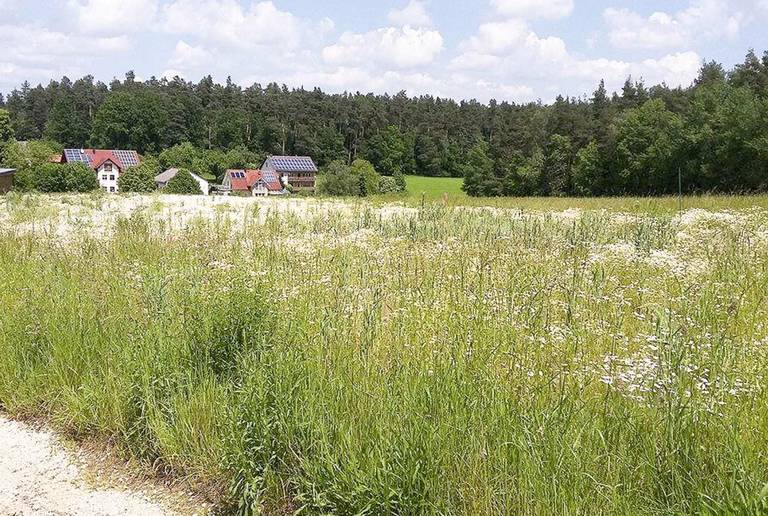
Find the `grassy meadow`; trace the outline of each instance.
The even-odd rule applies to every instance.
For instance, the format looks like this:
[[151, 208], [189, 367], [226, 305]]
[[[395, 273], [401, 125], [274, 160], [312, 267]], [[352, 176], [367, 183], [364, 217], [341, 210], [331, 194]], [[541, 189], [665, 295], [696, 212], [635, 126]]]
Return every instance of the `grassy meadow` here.
[[768, 399], [764, 387], [768, 361], [768, 198], [688, 198], [678, 214], [676, 199], [498, 200], [491, 205], [396, 202], [172, 197], [174, 196], [0, 196], [0, 409], [16, 417], [42, 417], [72, 436], [105, 438], [125, 454], [161, 472], [185, 478], [218, 497], [225, 512], [327, 514], [758, 514], [768, 508]]

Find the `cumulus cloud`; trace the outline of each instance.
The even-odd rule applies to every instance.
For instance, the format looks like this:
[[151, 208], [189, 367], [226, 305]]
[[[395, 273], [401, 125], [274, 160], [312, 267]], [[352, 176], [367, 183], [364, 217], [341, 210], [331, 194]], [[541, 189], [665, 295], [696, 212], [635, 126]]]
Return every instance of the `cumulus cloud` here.
[[115, 33], [136, 32], [147, 29], [153, 22], [158, 10], [158, 0], [84, 0], [68, 0], [67, 5], [74, 11], [79, 29], [83, 32], [90, 33]]
[[514, 17], [528, 19], [535, 19], [539, 18], [548, 19], [555, 19], [567, 17], [571, 14], [574, 8], [574, 0], [491, 0], [491, 4], [498, 14], [507, 17]]
[[[619, 89], [627, 76], [646, 79], [649, 83], [665, 82], [672, 86], [687, 85], [695, 78], [701, 65], [701, 58], [694, 52], [685, 52], [639, 61], [600, 58], [592, 59], [575, 55], [569, 51], [566, 44], [561, 38], [540, 36], [520, 18], [482, 24], [473, 36], [459, 44], [460, 53], [450, 61], [449, 68], [469, 78], [475, 78], [477, 83], [508, 84], [522, 81], [526, 85], [535, 84], [537, 93], [546, 101], [558, 93], [579, 95], [592, 90], [600, 79], [605, 79], [607, 87], [612, 90]], [[510, 91], [499, 86], [499, 94]]]
[[438, 31], [406, 26], [401, 28], [391, 27], [383, 28], [363, 33], [357, 33], [347, 32], [341, 35], [338, 42], [323, 49], [322, 54], [323, 59], [327, 64], [345, 66], [367, 64], [376, 64], [399, 68], [405, 68], [431, 64], [443, 48], [443, 38]]
[[[0, 88], [14, 88], [25, 80], [44, 82], [60, 78], [63, 74], [73, 77], [94, 72], [88, 68], [94, 58], [108, 56], [117, 58], [132, 48], [132, 41], [127, 36], [109, 37], [97, 37], [63, 33], [35, 25], [7, 25], [0, 25], [0, 32], [3, 36], [3, 48], [0, 54]], [[29, 37], [34, 33], [34, 38]]]
[[632, 10], [609, 8], [604, 11], [603, 17], [609, 28], [608, 36], [611, 43], [619, 49], [658, 49], [691, 47], [697, 39], [732, 38], [738, 35], [744, 19], [742, 12], [733, 10], [730, 4], [723, 0], [696, 0], [687, 8], [677, 13], [655, 12], [646, 17]]
[[272, 1], [252, 2], [248, 8], [244, 9], [241, 3], [235, 0], [174, 0], [163, 8], [163, 28], [169, 32], [179, 34], [189, 34], [211, 41], [233, 47], [250, 48], [257, 46], [297, 46], [301, 39], [301, 32], [300, 20], [289, 12], [279, 10]]
[[406, 6], [401, 9], [395, 9], [390, 12], [388, 18], [391, 23], [396, 26], [431, 27], [433, 22], [427, 10], [424, 2], [416, 0], [411, 0]]

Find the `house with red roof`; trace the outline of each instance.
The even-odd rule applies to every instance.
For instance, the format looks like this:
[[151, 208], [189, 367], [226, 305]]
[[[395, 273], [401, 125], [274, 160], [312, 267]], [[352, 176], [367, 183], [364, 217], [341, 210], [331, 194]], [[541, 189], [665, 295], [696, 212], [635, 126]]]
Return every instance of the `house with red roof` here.
[[273, 172], [259, 170], [239, 169], [230, 169], [225, 172], [220, 190], [225, 194], [234, 193], [244, 195], [256, 196], [281, 195], [286, 193], [285, 188], [278, 175]]
[[136, 151], [128, 150], [77, 149], [65, 149], [61, 158], [61, 163], [84, 163], [95, 171], [100, 187], [108, 192], [118, 192], [118, 177], [129, 168], [140, 165], [141, 159]]

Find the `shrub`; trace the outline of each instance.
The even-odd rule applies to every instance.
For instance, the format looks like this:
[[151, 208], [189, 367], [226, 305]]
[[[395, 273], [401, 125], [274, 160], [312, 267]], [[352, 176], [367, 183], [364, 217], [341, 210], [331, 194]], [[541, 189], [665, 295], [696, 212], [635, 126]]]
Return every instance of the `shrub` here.
[[138, 166], [127, 169], [118, 179], [118, 184], [120, 191], [127, 192], [147, 193], [155, 191], [157, 186], [155, 182], [155, 178], [160, 168], [158, 162], [152, 158], [147, 158]]
[[381, 176], [379, 183], [379, 192], [383, 194], [390, 193], [397, 193], [401, 191], [399, 186], [397, 182], [394, 177], [388, 176]]
[[164, 191], [165, 193], [176, 194], [183, 194], [194, 195], [201, 194], [200, 185], [192, 176], [188, 170], [184, 169], [179, 169], [178, 173], [169, 181]]
[[365, 196], [379, 193], [381, 177], [376, 171], [371, 163], [365, 160], [357, 159], [349, 166], [340, 161], [331, 162], [323, 171], [318, 178], [317, 187], [318, 193], [337, 196]]
[[41, 192], [49, 193], [56, 192], [89, 192], [98, 188], [98, 182], [92, 169], [82, 163], [70, 163], [64, 164], [46, 163], [37, 167], [35, 171], [28, 176], [22, 177], [23, 187], [31, 187]]
[[99, 185], [94, 171], [83, 163], [69, 163], [62, 166], [64, 169], [65, 191], [72, 192], [77, 192], [81, 193], [88, 192], [98, 189]]
[[64, 165], [50, 163], [46, 163], [37, 167], [34, 173], [33, 180], [33, 188], [39, 191], [48, 193], [53, 192], [62, 192], [66, 191], [66, 186], [65, 169]]

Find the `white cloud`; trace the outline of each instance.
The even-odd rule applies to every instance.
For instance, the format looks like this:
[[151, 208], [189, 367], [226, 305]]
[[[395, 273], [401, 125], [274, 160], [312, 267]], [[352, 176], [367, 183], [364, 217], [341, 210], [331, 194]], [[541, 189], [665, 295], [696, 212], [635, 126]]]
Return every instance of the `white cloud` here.
[[212, 56], [210, 52], [201, 46], [193, 46], [188, 44], [184, 41], [180, 39], [177, 43], [170, 60], [169, 65], [173, 68], [184, 70], [198, 70], [205, 66], [210, 64], [212, 60]]
[[431, 27], [433, 24], [431, 17], [427, 11], [425, 3], [417, 0], [411, 0], [406, 6], [401, 9], [395, 9], [389, 12], [388, 18], [391, 23], [396, 26]]
[[[572, 54], [562, 39], [553, 36], [543, 37], [535, 33], [522, 19], [512, 19], [505, 21], [482, 24], [473, 36], [459, 44], [460, 53], [450, 61], [449, 69], [476, 80], [474, 91], [483, 91], [478, 85], [485, 83], [494, 84], [536, 85], [536, 91], [546, 102], [559, 93], [578, 95], [592, 91], [600, 79], [604, 79], [609, 90], [619, 89], [628, 75], [644, 79], [650, 84], [665, 82], [672, 86], [687, 85], [695, 78], [701, 65], [701, 58], [694, 52], [684, 52], [641, 61], [627, 61], [616, 59], [590, 59]], [[497, 95], [511, 94], [525, 90], [499, 87]], [[517, 98], [526, 96], [520, 93]]]
[[349, 32], [342, 34], [338, 42], [323, 49], [322, 56], [326, 63], [339, 66], [352, 66], [368, 64], [373, 65], [377, 64], [389, 67], [403, 68], [427, 65], [433, 62], [443, 47], [443, 38], [438, 31], [421, 28], [406, 27], [401, 28], [389, 27], [375, 30], [365, 33], [353, 33]]
[[[95, 37], [67, 34], [50, 30], [37, 26], [0, 25], [0, 32], [3, 36], [4, 43], [3, 56], [7, 59], [12, 59], [18, 62], [37, 63], [50, 63], [62, 57], [89, 57], [103, 55], [112, 55], [124, 52], [131, 48], [131, 40], [125, 36], [109, 37]], [[29, 34], [35, 34], [32, 39]]]
[[79, 29], [87, 33], [117, 33], [136, 32], [148, 29], [153, 22], [158, 10], [158, 0], [84, 0], [68, 0], [67, 5], [75, 12]]
[[0, 54], [0, 90], [15, 87], [25, 80], [37, 81], [45, 83], [52, 79], [59, 79], [63, 74], [73, 78], [88, 73], [93, 73], [92, 64], [94, 58], [106, 56], [117, 58], [129, 50], [132, 46], [130, 39], [125, 36], [111, 37], [106, 38], [68, 34], [51, 30], [37, 25], [7, 25], [0, 25], [0, 33], [3, 39], [3, 48]]
[[646, 18], [632, 10], [611, 8], [604, 10], [603, 17], [609, 28], [608, 38], [615, 47], [623, 49], [648, 49], [689, 48], [699, 39], [733, 38], [738, 35], [744, 18], [742, 13], [732, 10], [728, 2], [721, 0], [695, 0], [689, 7], [677, 13], [655, 12]]
[[[293, 47], [297, 46], [301, 38], [300, 22], [292, 13], [279, 10], [271, 1], [251, 2], [249, 9], [244, 9], [240, 2], [233, 0], [176, 0], [163, 7], [163, 26], [166, 31], [173, 33], [194, 35], [212, 41], [234, 47], [249, 48], [256, 46]], [[329, 28], [325, 20], [325, 29]]]
[[493, 75], [523, 77], [539, 77], [543, 74], [551, 73], [553, 65], [560, 65], [570, 60], [564, 40], [556, 37], [541, 38], [521, 20], [514, 19], [503, 22], [486, 23], [479, 27], [476, 35], [461, 43], [459, 47], [462, 52], [451, 61], [450, 68], [457, 70], [476, 70], [484, 75]]
[[491, 4], [498, 14], [508, 17], [514, 17], [528, 19], [534, 19], [538, 18], [549, 19], [555, 19], [567, 17], [571, 14], [574, 8], [574, 0], [491, 0]]

